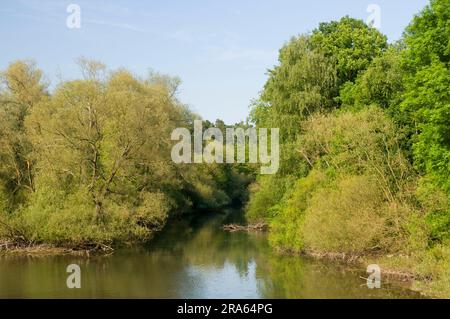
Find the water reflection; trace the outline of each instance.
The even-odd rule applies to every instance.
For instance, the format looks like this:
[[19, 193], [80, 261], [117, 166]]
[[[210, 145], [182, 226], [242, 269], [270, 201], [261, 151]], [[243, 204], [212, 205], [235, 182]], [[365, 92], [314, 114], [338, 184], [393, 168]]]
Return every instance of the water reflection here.
[[[368, 289], [361, 277], [365, 274], [340, 265], [309, 260], [298, 257], [279, 256], [271, 251], [264, 234], [228, 233], [220, 230], [220, 225], [236, 219], [239, 215], [223, 212], [208, 218], [198, 219], [192, 222], [182, 221], [174, 223], [147, 247], [121, 250], [111, 256], [86, 258], [69, 256], [47, 257], [0, 257], [0, 298], [77, 298], [81, 297], [90, 298], [264, 298], [413, 298], [419, 296], [407, 290], [383, 283], [381, 289]], [[81, 277], [82, 285], [81, 289], [67, 289], [66, 284], [67, 275], [66, 266], [72, 263], [80, 265], [82, 272]]]

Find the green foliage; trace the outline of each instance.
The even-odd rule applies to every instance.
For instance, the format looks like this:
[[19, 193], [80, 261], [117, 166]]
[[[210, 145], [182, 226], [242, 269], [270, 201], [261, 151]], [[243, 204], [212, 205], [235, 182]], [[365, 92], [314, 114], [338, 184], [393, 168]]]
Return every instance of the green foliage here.
[[298, 138], [298, 149], [301, 155], [307, 160], [310, 165], [320, 167], [327, 170], [329, 175], [336, 176], [341, 173], [355, 175], [368, 173], [377, 177], [375, 182], [383, 188], [387, 201], [393, 199], [393, 192], [399, 191], [407, 181], [410, 171], [408, 162], [404, 158], [398, 143], [398, 139], [395, 126], [382, 110], [376, 107], [371, 107], [356, 113], [346, 111], [324, 116], [319, 114], [311, 118], [303, 124], [305, 133]]
[[399, 48], [392, 46], [380, 56], [374, 58], [369, 67], [356, 79], [355, 83], [351, 82], [347, 82], [342, 88], [340, 94], [340, 98], [344, 106], [362, 108], [368, 105], [375, 104], [385, 109], [389, 109], [394, 107], [396, 102], [403, 91], [403, 77], [404, 72], [401, 65], [400, 52]]
[[[249, 119], [258, 127], [280, 127], [281, 164], [278, 175], [258, 176], [251, 187], [246, 217], [250, 221], [266, 221], [270, 227], [270, 244], [280, 250], [295, 252], [306, 250], [364, 255], [369, 254], [406, 256], [411, 270], [435, 281], [426, 288], [448, 296], [450, 225], [450, 92], [450, 0], [431, 0], [429, 4], [409, 25], [400, 44], [388, 46], [385, 36], [362, 21], [346, 17], [338, 21], [322, 23], [311, 34], [294, 37], [280, 49], [279, 65], [268, 72], [268, 79], [260, 96], [253, 102]], [[79, 59], [84, 78], [61, 83], [50, 96], [40, 72], [32, 61], [13, 62], [0, 76], [0, 238], [29, 243], [49, 242], [58, 245], [81, 246], [147, 240], [163, 227], [171, 214], [181, 213], [193, 208], [211, 209], [247, 201], [247, 185], [256, 177], [256, 166], [244, 164], [234, 165], [175, 165], [170, 162], [170, 132], [177, 127], [191, 127], [196, 117], [175, 97], [179, 80], [152, 72], [147, 78], [139, 78], [124, 69], [109, 73], [101, 62]], [[228, 126], [220, 119], [214, 124], [224, 131]], [[249, 128], [248, 124], [238, 123], [234, 127]], [[212, 127], [213, 123], [204, 120], [204, 127]]]
[[34, 160], [32, 156], [32, 146], [26, 133], [24, 121], [30, 110], [34, 108], [37, 103], [46, 97], [46, 86], [42, 81], [42, 73], [32, 61], [19, 61], [10, 64], [6, 70], [0, 73], [0, 183], [3, 195], [1, 195], [4, 209], [11, 211], [25, 202], [27, 197], [34, 189], [33, 172]]
[[280, 202], [272, 205], [279, 208], [273, 219], [268, 219], [271, 229], [271, 243], [276, 247], [293, 251], [304, 249], [323, 251], [354, 253], [363, 253], [383, 249], [387, 251], [393, 250], [406, 240], [410, 213], [404, 200], [412, 172], [399, 147], [394, 125], [381, 109], [373, 107], [356, 113], [348, 112], [337, 112], [325, 116], [319, 114], [312, 117], [302, 124], [304, 131], [298, 138], [296, 150], [313, 168], [305, 178], [299, 178], [292, 191], [287, 191]]
[[101, 223], [94, 223], [95, 206], [91, 202], [89, 194], [81, 189], [77, 192], [68, 195], [49, 187], [41, 187], [33, 196], [30, 205], [21, 211], [9, 217], [11, 226], [16, 229], [16, 238], [19, 233], [27, 242], [46, 243], [69, 247], [94, 246], [98, 244], [111, 244], [117, 241], [130, 240], [141, 240], [146, 236], [150, 236], [150, 228], [142, 229], [135, 219], [138, 215], [132, 217], [125, 208], [108, 202], [104, 208], [108, 213]]
[[412, 147], [414, 158], [414, 164], [419, 170], [434, 180], [436, 184], [450, 195], [450, 128], [448, 124], [450, 117], [450, 94], [448, 89], [450, 86], [450, 71], [447, 64], [436, 61], [429, 66], [418, 71], [407, 83], [407, 91], [405, 94], [405, 98], [401, 105], [402, 108], [408, 111], [411, 115], [416, 127], [416, 132], [412, 139], [413, 143]]
[[280, 50], [279, 59], [279, 65], [269, 72], [269, 78], [259, 99], [254, 101], [250, 115], [250, 119], [259, 127], [279, 127], [281, 143], [292, 142], [300, 131], [299, 123], [316, 112], [324, 111], [332, 109], [338, 105], [340, 87], [348, 82], [354, 82], [357, 76], [369, 67], [372, 60], [382, 54], [387, 48], [386, 37], [374, 29], [367, 26], [362, 21], [346, 17], [340, 20], [322, 24], [310, 35], [303, 35], [293, 38]]
[[369, 176], [350, 176], [342, 177], [334, 187], [323, 188], [313, 194], [305, 214], [305, 220], [303, 231], [305, 246], [311, 249], [327, 252], [361, 253], [375, 249], [383, 239], [385, 222], [380, 211], [380, 204], [383, 200], [383, 194], [375, 182]]
[[349, 81], [354, 82], [360, 73], [368, 68], [371, 62], [375, 57], [380, 56], [387, 47], [387, 38], [376, 29], [368, 26], [361, 20], [354, 19], [349, 17], [344, 17], [339, 21], [334, 21], [327, 23], [320, 23], [319, 27], [313, 31], [311, 39], [314, 44], [314, 47], [319, 48], [324, 52], [327, 57], [331, 57], [337, 62], [337, 70], [338, 84], [341, 85]]
[[300, 253], [304, 247], [304, 230], [305, 210], [307, 209], [310, 198], [314, 192], [325, 180], [325, 175], [321, 172], [316, 170], [312, 170], [307, 177], [301, 178], [296, 181], [292, 189], [287, 191], [282, 202], [280, 204], [276, 213], [270, 221], [270, 226], [271, 232], [269, 238], [270, 244], [280, 250]]
[[264, 220], [272, 217], [276, 208], [275, 206], [280, 202], [284, 194], [292, 183], [292, 178], [279, 178], [278, 176], [270, 175], [263, 175], [258, 178], [257, 182], [252, 185], [250, 191], [251, 195], [246, 208], [246, 216], [249, 220], [254, 222]]
[[292, 140], [299, 131], [298, 122], [308, 116], [332, 105], [332, 95], [335, 90], [336, 73], [333, 62], [325, 57], [321, 51], [313, 48], [310, 38], [305, 36], [301, 36], [293, 39], [280, 50], [279, 60], [280, 65], [269, 72], [269, 78], [259, 101], [255, 102], [251, 115], [254, 122], [260, 127], [279, 127], [281, 141]]
[[450, 60], [450, 49], [449, 45], [450, 33], [450, 26], [448, 22], [450, 19], [450, 2], [447, 0], [431, 0], [429, 5], [424, 8], [421, 13], [415, 16], [410, 24], [406, 29], [404, 39], [406, 45], [406, 49], [404, 53], [404, 62], [410, 72], [414, 73], [422, 68], [431, 65], [434, 59], [447, 64]]
[[450, 199], [442, 189], [435, 185], [434, 181], [426, 178], [421, 178], [419, 181], [418, 188], [416, 194], [418, 199], [426, 212], [425, 217], [428, 232], [427, 239], [428, 245], [431, 246], [444, 242], [449, 241], [450, 237]]
[[448, 89], [450, 85], [450, 48], [449, 44], [450, 34], [450, 2], [446, 0], [433, 0], [420, 14], [416, 16], [406, 30], [405, 37], [406, 48], [403, 54], [403, 62], [408, 73], [406, 81], [406, 92], [401, 107], [410, 117], [415, 129], [412, 148], [416, 167], [450, 196], [450, 130], [449, 126], [450, 112], [450, 95]]
[[[446, 0], [431, 0], [429, 5], [413, 19], [400, 44], [388, 46], [384, 35], [360, 21], [346, 17], [340, 20], [322, 24], [309, 35], [293, 38], [280, 52], [280, 65], [272, 70], [259, 100], [254, 102], [250, 118], [257, 126], [280, 126], [282, 133], [282, 154], [278, 178], [258, 178], [259, 186], [253, 187], [247, 208], [249, 217], [257, 216], [270, 224], [270, 244], [278, 249], [294, 252], [311, 251], [357, 254], [396, 255], [400, 257], [382, 260], [396, 269], [407, 265], [407, 270], [434, 281], [423, 285], [438, 295], [447, 296], [450, 273], [447, 266], [449, 258], [450, 228], [450, 139], [449, 123], [450, 115], [450, 45], [450, 2]], [[290, 187], [281, 187], [276, 182], [291, 179]], [[310, 61], [317, 64], [316, 73], [311, 74]]]
[[[259, 100], [254, 102], [250, 118], [260, 127], [280, 127], [282, 156], [280, 170], [281, 176], [260, 178], [257, 185], [252, 188], [246, 216], [251, 219], [264, 219], [269, 222], [271, 229], [270, 239], [273, 246], [292, 251], [307, 249], [326, 250], [327, 243], [336, 245], [327, 249], [361, 252], [372, 249], [375, 241], [380, 240], [392, 218], [384, 215], [388, 205], [398, 201], [397, 195], [403, 191], [411, 173], [408, 163], [402, 155], [395, 126], [379, 108], [363, 109], [369, 104], [375, 104], [388, 109], [402, 87], [402, 78], [398, 50], [394, 48], [387, 50], [386, 37], [358, 20], [345, 17], [338, 21], [321, 24], [311, 35], [294, 38], [280, 50], [279, 65], [269, 73], [269, 78]], [[365, 179], [374, 183], [366, 193], [347, 192], [342, 185], [358, 188]], [[362, 111], [355, 113], [343, 111], [325, 115], [338, 106], [341, 101], [348, 108]], [[338, 215], [329, 224], [322, 220], [340, 205], [340, 211], [333, 214], [345, 214], [348, 218]], [[374, 235], [365, 240], [360, 240], [372, 223], [382, 225], [374, 228]], [[335, 234], [340, 227], [349, 230], [348, 234], [336, 240]], [[367, 207], [359, 211], [353, 206], [367, 200]], [[353, 240], [361, 245], [356, 247], [347, 246]], [[386, 209], [377, 206], [380, 200], [386, 203]], [[305, 221], [316, 226], [305, 227]], [[371, 212], [374, 207], [378, 209], [377, 213]], [[285, 180], [290, 182], [286, 188]], [[339, 197], [346, 197], [340, 202]], [[306, 232], [309, 237], [305, 240]]]
[[424, 252], [418, 259], [418, 264], [415, 268], [419, 274], [425, 278], [432, 278], [432, 281], [417, 282], [416, 284], [417, 288], [436, 298], [448, 298], [450, 294], [450, 247], [447, 245], [438, 245]]
[[172, 130], [178, 127], [190, 127], [196, 116], [177, 100], [176, 93], [179, 80], [152, 72], [148, 78], [139, 78], [124, 69], [108, 72], [102, 63], [81, 58], [79, 63], [84, 78], [60, 83], [50, 96], [41, 82], [41, 72], [32, 63], [14, 62], [3, 75], [5, 87], [0, 90], [0, 120], [3, 126], [0, 132], [0, 199], [0, 238], [18, 242], [31, 243], [48, 243], [73, 247], [91, 246], [148, 240], [164, 226], [170, 214], [187, 212], [192, 209], [210, 209], [245, 200], [245, 188], [252, 178], [246, 178], [245, 171], [228, 165], [175, 165], [170, 159]]

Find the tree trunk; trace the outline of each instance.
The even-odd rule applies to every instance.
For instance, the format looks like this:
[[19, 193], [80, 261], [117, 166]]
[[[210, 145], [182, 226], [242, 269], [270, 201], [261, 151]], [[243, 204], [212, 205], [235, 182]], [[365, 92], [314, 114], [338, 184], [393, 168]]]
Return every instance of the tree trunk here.
[[102, 221], [103, 219], [103, 209], [102, 205], [103, 205], [102, 201], [95, 200], [95, 212], [93, 220], [94, 223], [98, 223]]

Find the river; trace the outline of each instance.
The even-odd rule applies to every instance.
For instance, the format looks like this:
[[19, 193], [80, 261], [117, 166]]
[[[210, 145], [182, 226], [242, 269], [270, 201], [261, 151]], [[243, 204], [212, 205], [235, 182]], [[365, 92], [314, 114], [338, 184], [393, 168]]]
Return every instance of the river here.
[[[259, 233], [227, 233], [219, 227], [224, 223], [234, 222], [240, 218], [237, 213], [221, 212], [188, 221], [174, 221], [146, 247], [117, 250], [113, 255], [92, 257], [64, 256], [37, 257], [33, 256], [0, 256], [0, 298], [418, 298], [419, 295], [397, 284], [385, 282], [383, 276], [381, 289], [369, 289], [363, 277], [368, 275], [363, 270], [336, 263], [319, 261], [297, 256], [281, 256], [273, 252], [268, 245], [267, 235]], [[68, 264], [78, 264], [81, 270], [81, 289], [67, 289], [66, 280], [69, 275], [66, 271]]]

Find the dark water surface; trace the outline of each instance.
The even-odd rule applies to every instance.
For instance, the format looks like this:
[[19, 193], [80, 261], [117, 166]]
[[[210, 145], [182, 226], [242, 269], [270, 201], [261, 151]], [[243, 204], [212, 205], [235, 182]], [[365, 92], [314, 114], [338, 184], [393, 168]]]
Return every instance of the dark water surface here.
[[[148, 247], [142, 248], [118, 250], [111, 256], [94, 257], [54, 256], [50, 257], [10, 256], [0, 256], [0, 298], [160, 298], [418, 298], [417, 294], [394, 284], [385, 283], [382, 277], [382, 285], [380, 289], [369, 289], [362, 277], [367, 276], [363, 270], [328, 262], [323, 262], [297, 257], [280, 256], [269, 249], [266, 234], [228, 233], [221, 230], [220, 225], [236, 220], [236, 213], [219, 213], [213, 216], [192, 222], [183, 221], [171, 223]], [[81, 268], [81, 289], [68, 289], [66, 283], [67, 276], [66, 267], [70, 264], [78, 264]]]

